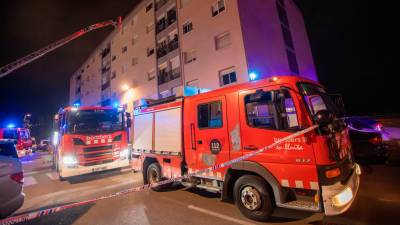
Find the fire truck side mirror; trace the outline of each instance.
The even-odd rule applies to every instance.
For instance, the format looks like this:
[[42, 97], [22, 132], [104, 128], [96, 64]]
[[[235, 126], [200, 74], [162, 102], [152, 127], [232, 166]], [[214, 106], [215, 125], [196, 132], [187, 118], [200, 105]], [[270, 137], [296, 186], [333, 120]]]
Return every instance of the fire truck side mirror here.
[[332, 113], [331, 113], [327, 110], [321, 110], [317, 112], [314, 117], [314, 121], [318, 124], [323, 127], [328, 125], [329, 124], [333, 122], [334, 118]]

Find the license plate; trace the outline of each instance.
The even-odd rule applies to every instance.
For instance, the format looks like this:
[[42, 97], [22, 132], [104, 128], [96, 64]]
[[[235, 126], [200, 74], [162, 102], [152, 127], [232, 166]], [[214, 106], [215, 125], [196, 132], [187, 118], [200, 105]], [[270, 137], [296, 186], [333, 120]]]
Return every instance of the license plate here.
[[92, 172], [96, 172], [105, 170], [108, 168], [105, 166], [103, 167], [94, 168], [93, 167]]

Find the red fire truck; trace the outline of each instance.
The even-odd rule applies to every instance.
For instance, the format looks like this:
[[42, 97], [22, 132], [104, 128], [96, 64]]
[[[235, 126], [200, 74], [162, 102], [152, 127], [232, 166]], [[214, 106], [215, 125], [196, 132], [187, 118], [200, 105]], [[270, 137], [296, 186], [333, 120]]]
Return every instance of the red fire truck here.
[[0, 139], [14, 139], [16, 142], [16, 147], [18, 154], [19, 157], [29, 154], [32, 152], [32, 140], [30, 134], [29, 129], [25, 128], [0, 128]]
[[[294, 76], [282, 76], [228, 87], [188, 97], [173, 98], [158, 102], [154, 101], [135, 109], [132, 165], [134, 170], [142, 170], [145, 183], [149, 184], [184, 175], [191, 174], [203, 169], [247, 154], [269, 145], [282, 138], [316, 124], [319, 128], [289, 140], [244, 161], [236, 163], [229, 167], [202, 174], [196, 174], [188, 179], [183, 180], [181, 184], [213, 191], [220, 192], [223, 200], [233, 199], [242, 213], [251, 219], [265, 221], [270, 217], [275, 207], [280, 207], [317, 212], [323, 212], [327, 215], [334, 215], [342, 213], [350, 207], [356, 195], [359, 185], [360, 168], [353, 160], [347, 128], [343, 121], [338, 118], [335, 107], [322, 86], [315, 82]], [[154, 190], [160, 190], [166, 186], [156, 186]]]
[[65, 108], [55, 115], [55, 129], [53, 143], [55, 146], [54, 157], [55, 167], [59, 174], [60, 180], [73, 176], [129, 166], [130, 151], [128, 148], [128, 129], [131, 123], [130, 114], [125, 112], [123, 108], [105, 107], [74, 107]]

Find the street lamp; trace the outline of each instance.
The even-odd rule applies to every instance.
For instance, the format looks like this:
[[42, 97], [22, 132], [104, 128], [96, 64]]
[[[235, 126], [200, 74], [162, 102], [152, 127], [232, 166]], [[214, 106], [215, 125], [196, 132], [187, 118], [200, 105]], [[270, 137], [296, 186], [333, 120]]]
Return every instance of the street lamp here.
[[122, 90], [125, 91], [129, 90], [130, 88], [128, 84], [123, 84], [121, 87]]

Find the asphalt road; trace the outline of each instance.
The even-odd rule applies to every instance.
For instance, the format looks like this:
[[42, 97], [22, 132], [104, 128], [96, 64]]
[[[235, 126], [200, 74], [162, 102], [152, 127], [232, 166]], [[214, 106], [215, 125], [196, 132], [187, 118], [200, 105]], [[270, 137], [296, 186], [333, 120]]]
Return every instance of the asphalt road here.
[[[133, 193], [112, 199], [102, 200], [95, 203], [70, 209], [20, 224], [70, 225], [97, 224], [101, 225], [116, 224], [136, 224], [140, 225], [153, 224], [211, 225], [218, 224], [318, 224], [397, 224], [400, 219], [400, 193], [399, 189], [400, 181], [398, 177], [400, 173], [400, 167], [396, 165], [371, 165], [362, 167], [363, 171], [360, 189], [357, 198], [348, 212], [339, 216], [331, 217], [326, 217], [321, 214], [316, 214], [284, 209], [276, 209], [270, 223], [258, 223], [245, 218], [233, 204], [219, 201], [219, 195], [196, 189], [186, 189], [178, 186], [164, 192], [143, 191], [139, 193]], [[57, 176], [50, 168], [51, 164], [50, 157], [45, 154], [37, 154], [24, 158], [25, 178], [24, 191], [26, 195], [26, 200], [22, 208], [15, 213], [19, 214], [33, 211], [40, 209], [88, 199], [119, 191], [142, 184], [141, 174], [132, 172], [128, 169], [97, 173], [62, 182], [58, 180]]]

